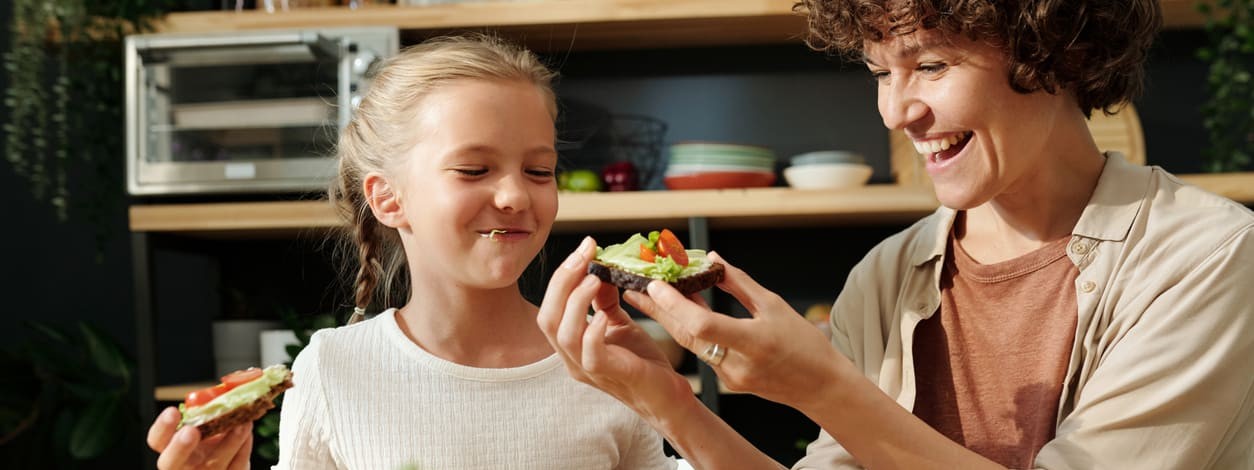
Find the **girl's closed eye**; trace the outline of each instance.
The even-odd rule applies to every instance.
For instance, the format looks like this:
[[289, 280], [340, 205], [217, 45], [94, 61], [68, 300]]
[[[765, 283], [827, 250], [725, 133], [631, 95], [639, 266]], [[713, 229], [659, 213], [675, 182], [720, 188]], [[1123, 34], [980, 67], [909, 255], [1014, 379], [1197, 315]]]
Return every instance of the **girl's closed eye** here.
[[545, 179], [549, 178], [553, 178], [555, 174], [554, 170], [549, 168], [533, 168], [525, 171], [530, 175], [539, 178]]
[[482, 176], [488, 173], [488, 169], [485, 167], [455, 167], [450, 170], [462, 176], [473, 177]]

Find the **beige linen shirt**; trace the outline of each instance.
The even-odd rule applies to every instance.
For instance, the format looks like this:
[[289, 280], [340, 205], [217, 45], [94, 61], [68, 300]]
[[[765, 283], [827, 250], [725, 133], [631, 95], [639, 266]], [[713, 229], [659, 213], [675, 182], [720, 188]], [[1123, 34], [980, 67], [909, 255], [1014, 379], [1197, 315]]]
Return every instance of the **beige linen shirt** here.
[[[1077, 327], [1056, 421], [1056, 437], [1044, 445], [1034, 463], [1043, 469], [1254, 469], [1254, 212], [1231, 201], [1186, 184], [1159, 168], [1132, 165], [1111, 153], [1089, 203], [1073, 231], [1066, 253], [1081, 272], [1074, 285], [1077, 299]], [[955, 211], [944, 208], [878, 245], [852, 271], [830, 317], [834, 345], [883, 391], [908, 411], [913, 407], [916, 391], [912, 340], [917, 324], [935, 313], [940, 301], [938, 280]], [[795, 469], [858, 469], [860, 464], [827, 433], [822, 431]]]

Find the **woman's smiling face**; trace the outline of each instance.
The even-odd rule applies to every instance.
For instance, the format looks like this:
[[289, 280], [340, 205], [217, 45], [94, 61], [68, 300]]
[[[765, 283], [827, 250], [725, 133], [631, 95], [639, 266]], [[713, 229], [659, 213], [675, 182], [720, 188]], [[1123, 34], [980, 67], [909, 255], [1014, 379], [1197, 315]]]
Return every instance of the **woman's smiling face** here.
[[414, 120], [419, 142], [405, 153], [401, 186], [406, 221], [413, 238], [406, 245], [411, 270], [416, 276], [451, 280], [475, 288], [502, 288], [513, 284], [545, 244], [557, 212], [555, 131], [544, 93], [535, 85], [515, 81], [461, 80], [441, 87], [422, 101], [422, 110]]
[[1007, 57], [998, 48], [961, 37], [946, 36], [934, 31], [921, 30], [915, 33], [865, 45], [865, 61], [877, 83], [879, 111], [887, 128], [905, 131], [923, 158], [940, 202], [951, 209], [969, 209], [983, 204], [1002, 194], [1015, 190], [1015, 186], [1028, 179], [1047, 154], [1052, 123], [1060, 112], [1075, 112], [1075, 108], [1066, 97], [1039, 91], [1027, 94], [1015, 92], [1009, 85]]

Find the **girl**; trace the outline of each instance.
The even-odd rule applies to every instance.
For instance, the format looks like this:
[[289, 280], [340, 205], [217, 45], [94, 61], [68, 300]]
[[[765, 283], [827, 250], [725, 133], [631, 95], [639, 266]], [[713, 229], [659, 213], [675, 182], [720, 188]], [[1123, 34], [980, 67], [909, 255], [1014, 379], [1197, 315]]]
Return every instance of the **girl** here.
[[[781, 299], [729, 264], [722, 286], [752, 313], [750, 320], [718, 315], [658, 281], [645, 294], [626, 292], [623, 298], [660, 322], [682, 345], [704, 357], [728, 386], [796, 407], [824, 429], [795, 469], [900, 468], [915, 469], [1078, 468], [1249, 469], [1254, 458], [1254, 375], [1249, 373], [1254, 341], [1254, 213], [1231, 201], [1183, 184], [1159, 168], [1134, 166], [1097, 148], [1084, 120], [1089, 113], [1113, 109], [1139, 92], [1142, 65], [1160, 19], [1158, 0], [1109, 1], [806, 0], [813, 45], [861, 58], [878, 84], [879, 110], [887, 127], [905, 131], [921, 154], [943, 208], [874, 248], [851, 273], [830, 317], [831, 344]], [[576, 378], [608, 391], [647, 418], [698, 469], [779, 467], [679, 388], [684, 379], [651, 358], [657, 353], [624, 340], [641, 336], [620, 308], [615, 290], [583, 272], [593, 252], [586, 243], [554, 275], [541, 308], [540, 323]], [[589, 323], [584, 316], [589, 304], [598, 311]]]
[[[339, 141], [340, 170], [329, 196], [347, 222], [360, 265], [356, 275], [356, 310], [348, 326], [318, 332], [293, 363], [294, 387], [285, 394], [281, 416], [279, 468], [430, 469], [674, 468], [675, 462], [664, 455], [659, 435], [631, 411], [595, 389], [571, 380], [534, 321], [538, 309], [521, 295], [517, 280], [545, 244], [557, 212], [555, 130], [556, 104], [550, 85], [552, 74], [529, 53], [496, 40], [478, 37], [437, 39], [408, 49], [384, 64]], [[182, 429], [167, 446], [177, 414], [166, 411], [152, 427], [150, 445], [162, 452], [160, 468], [241, 466], [247, 463], [249, 433], [244, 430], [198, 447], [194, 428]], [[376, 292], [392, 293], [395, 282], [409, 285], [407, 303], [361, 321]]]

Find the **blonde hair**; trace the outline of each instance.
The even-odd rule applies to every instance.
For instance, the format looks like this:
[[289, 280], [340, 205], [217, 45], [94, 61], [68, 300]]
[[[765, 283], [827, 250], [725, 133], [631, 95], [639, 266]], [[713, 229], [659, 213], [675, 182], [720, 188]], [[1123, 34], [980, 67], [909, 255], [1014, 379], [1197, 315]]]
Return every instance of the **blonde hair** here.
[[353, 288], [355, 312], [349, 322], [359, 321], [379, 292], [384, 303], [391, 304], [393, 297], [408, 287], [407, 262], [397, 231], [380, 223], [373, 214], [363, 194], [363, 178], [370, 173], [388, 174], [402, 155], [417, 142], [412, 125], [425, 98], [449, 83], [464, 80], [497, 80], [520, 81], [536, 85], [545, 95], [551, 118], [556, 118], [556, 101], [552, 87], [553, 73], [531, 52], [495, 37], [480, 35], [435, 38], [407, 48], [382, 63], [348, 125], [340, 133], [337, 146], [338, 172], [328, 191], [328, 197], [340, 217], [347, 223], [341, 238], [341, 258], [346, 261], [355, 251], [355, 262], [344, 262], [347, 271], [356, 266]]

